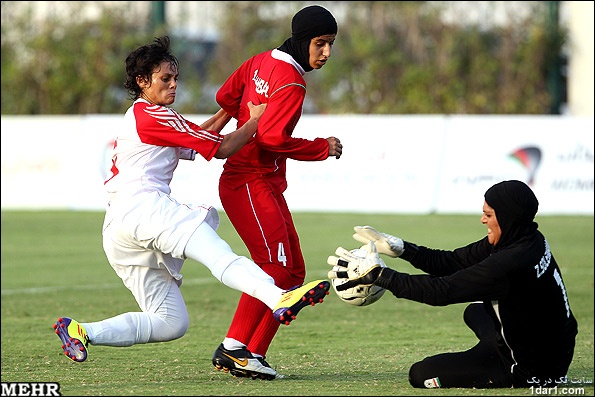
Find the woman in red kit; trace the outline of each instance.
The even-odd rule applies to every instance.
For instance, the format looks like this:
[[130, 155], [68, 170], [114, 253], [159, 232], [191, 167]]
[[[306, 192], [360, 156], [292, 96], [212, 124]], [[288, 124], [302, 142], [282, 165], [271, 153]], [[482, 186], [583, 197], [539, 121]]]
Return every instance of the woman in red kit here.
[[[224, 210], [247, 247], [253, 260], [267, 273], [272, 276], [278, 286], [286, 289], [302, 283], [307, 272], [294, 222], [283, 194], [287, 187], [286, 170], [286, 159], [302, 161], [321, 161], [333, 157], [339, 159], [342, 153], [342, 145], [337, 137], [319, 138], [310, 140], [292, 136], [293, 131], [301, 116], [306, 90], [305, 73], [323, 67], [330, 57], [337, 32], [337, 21], [327, 9], [314, 5], [302, 9], [292, 18], [292, 36], [277, 48], [260, 53], [247, 60], [232, 74], [218, 91], [216, 98], [221, 108], [238, 120], [239, 128], [249, 119], [246, 103], [267, 104], [267, 111], [260, 117], [257, 133], [243, 148], [226, 160], [220, 180], [219, 191]], [[244, 293], [241, 297], [226, 337], [214, 353], [213, 360], [214, 367], [233, 373], [239, 364], [228, 357], [253, 356], [261, 359], [262, 367], [243, 376], [272, 380], [281, 375], [269, 376], [270, 366], [264, 358], [280, 324], [260, 301]]]

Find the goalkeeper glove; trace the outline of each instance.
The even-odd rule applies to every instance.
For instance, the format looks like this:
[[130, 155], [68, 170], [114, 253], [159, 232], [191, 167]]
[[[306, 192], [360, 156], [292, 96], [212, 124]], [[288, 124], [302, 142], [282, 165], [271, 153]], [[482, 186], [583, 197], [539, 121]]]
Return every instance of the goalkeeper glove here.
[[336, 286], [337, 291], [343, 291], [358, 285], [371, 285], [377, 280], [381, 273], [383, 268], [386, 266], [380, 257], [373, 241], [369, 241], [368, 245], [359, 250], [349, 251], [339, 246], [335, 252], [338, 257], [334, 256], [328, 256], [327, 263], [335, 268], [327, 273], [330, 279], [343, 278], [349, 279], [344, 283]]
[[379, 253], [387, 255], [390, 257], [395, 258], [401, 256], [404, 251], [404, 243], [402, 239], [388, 234], [377, 231], [376, 229], [370, 226], [354, 226], [355, 234], [353, 234], [353, 238], [357, 241], [366, 244], [371, 241], [374, 242]]

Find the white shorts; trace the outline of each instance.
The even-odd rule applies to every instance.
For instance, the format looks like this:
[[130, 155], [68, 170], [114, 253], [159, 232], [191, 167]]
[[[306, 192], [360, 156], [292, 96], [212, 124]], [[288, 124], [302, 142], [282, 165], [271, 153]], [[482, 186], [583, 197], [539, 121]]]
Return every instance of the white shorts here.
[[[164, 298], [169, 288], [163, 288], [172, 281], [172, 277], [179, 286], [182, 279], [181, 269], [185, 259], [184, 250], [189, 239], [201, 223], [206, 222], [215, 230], [219, 227], [219, 217], [216, 209], [209, 206], [192, 206], [180, 203], [165, 193], [155, 191], [140, 193], [134, 196], [112, 200], [106, 211], [103, 227], [103, 248], [110, 264], [125, 284], [133, 293], [139, 303], [150, 301], [158, 303]], [[143, 291], [150, 284], [152, 292]], [[129, 267], [140, 267], [144, 269], [126, 269]], [[149, 297], [144, 294], [157, 294]]]

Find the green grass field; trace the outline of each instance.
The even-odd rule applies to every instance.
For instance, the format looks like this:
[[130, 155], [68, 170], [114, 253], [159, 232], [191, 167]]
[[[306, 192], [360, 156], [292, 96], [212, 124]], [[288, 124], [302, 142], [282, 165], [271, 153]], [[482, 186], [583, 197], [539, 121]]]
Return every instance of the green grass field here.
[[[89, 359], [83, 363], [73, 363], [63, 355], [59, 340], [51, 326], [59, 316], [69, 316], [85, 322], [95, 321], [128, 311], [138, 311], [136, 302], [106, 261], [101, 244], [102, 213], [59, 211], [3, 211], [1, 215], [1, 382], [59, 382], [62, 395], [78, 396], [117, 395], [139, 396], [146, 395], [293, 395], [297, 396], [398, 395], [474, 395], [493, 396], [538, 394], [524, 389], [481, 390], [465, 389], [420, 390], [411, 388], [407, 379], [409, 367], [415, 362], [435, 353], [468, 349], [477, 341], [462, 319], [464, 305], [433, 307], [395, 298], [388, 292], [379, 302], [367, 307], [354, 307], [341, 302], [332, 291], [322, 304], [304, 309], [291, 325], [281, 327], [268, 353], [267, 361], [287, 378], [273, 381], [239, 379], [215, 370], [211, 363], [212, 353], [225, 336], [240, 293], [217, 282], [206, 268], [192, 260], [185, 263], [182, 289], [190, 315], [190, 328], [183, 338], [166, 343], [141, 345], [125, 348], [90, 346]], [[483, 237], [487, 232], [477, 216], [296, 213], [295, 218], [308, 268], [307, 280], [325, 278], [329, 267], [325, 260], [339, 246], [354, 248], [360, 245], [351, 238], [352, 226], [366, 224], [416, 243], [437, 248], [452, 249]], [[567, 395], [593, 395], [594, 361], [594, 297], [593, 280], [594, 258], [594, 216], [538, 216], [537, 220], [561, 268], [572, 308], [580, 324], [574, 359], [569, 371], [569, 379], [577, 381]], [[220, 234], [240, 254], [247, 255], [247, 250], [222, 212]], [[387, 265], [402, 271], [414, 271], [405, 261], [386, 258]]]

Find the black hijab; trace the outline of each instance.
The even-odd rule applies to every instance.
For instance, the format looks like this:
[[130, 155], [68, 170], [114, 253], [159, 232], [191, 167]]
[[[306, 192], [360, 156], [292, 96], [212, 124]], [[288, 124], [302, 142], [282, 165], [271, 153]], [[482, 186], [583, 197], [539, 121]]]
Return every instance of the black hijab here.
[[523, 237], [535, 231], [538, 227], [537, 223], [533, 221], [538, 209], [538, 200], [529, 186], [522, 182], [517, 180], [509, 180], [495, 184], [487, 190], [484, 197], [487, 204], [494, 209], [502, 234], [497, 246], [501, 248], [507, 246]]
[[304, 8], [297, 12], [292, 19], [292, 36], [285, 41], [278, 49], [291, 55], [302, 68], [307, 72], [313, 70], [309, 63], [309, 47], [311, 39], [320, 36], [330, 34], [336, 34], [338, 30], [336, 21], [332, 14], [325, 8], [317, 5], [312, 5]]

